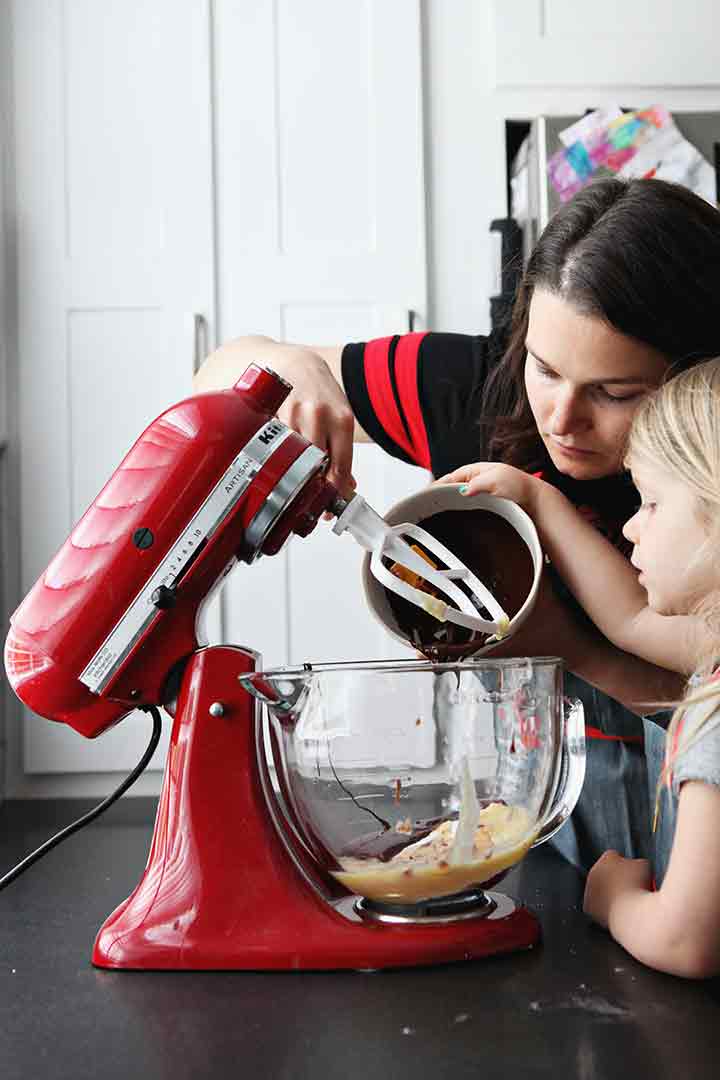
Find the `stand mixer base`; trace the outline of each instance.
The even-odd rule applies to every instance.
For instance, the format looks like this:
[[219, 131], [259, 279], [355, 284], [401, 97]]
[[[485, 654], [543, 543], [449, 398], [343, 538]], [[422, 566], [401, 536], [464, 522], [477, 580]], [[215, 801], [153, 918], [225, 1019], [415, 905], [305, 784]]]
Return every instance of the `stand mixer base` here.
[[[113, 912], [98, 933], [92, 959], [96, 967], [143, 970], [281, 970], [376, 969], [468, 960], [531, 947], [540, 939], [540, 927], [533, 914], [504, 895], [475, 893], [460, 918], [435, 911], [432, 918], [371, 918], [357, 911], [357, 899], [290, 854], [270, 816], [261, 784], [255, 745], [255, 701], [238, 685], [238, 672], [253, 670], [256, 658], [249, 650], [220, 645], [201, 650], [190, 659], [183, 678], [151, 848], [145, 871], [134, 893]], [[210, 707], [222, 701], [222, 713]]]
[[[353, 970], [364, 971], [468, 961], [531, 948], [540, 941], [540, 927], [535, 915], [506, 895], [487, 894], [494, 907], [492, 912], [443, 923], [439, 921], [373, 921], [357, 912], [358, 898], [349, 896], [331, 906], [309, 895], [289, 898], [272, 895], [268, 897], [272, 910], [258, 913], [258, 919], [237, 927], [235, 940], [219, 938], [213, 930], [205, 937], [194, 934], [178, 949], [169, 951], [161, 940], [155, 950], [144, 926], [125, 930], [119, 947], [117, 922], [109, 934], [99, 934], [92, 961], [97, 967], [156, 970], [235, 970], [239, 971], [298, 970]], [[288, 923], [289, 906], [293, 907], [295, 924]]]

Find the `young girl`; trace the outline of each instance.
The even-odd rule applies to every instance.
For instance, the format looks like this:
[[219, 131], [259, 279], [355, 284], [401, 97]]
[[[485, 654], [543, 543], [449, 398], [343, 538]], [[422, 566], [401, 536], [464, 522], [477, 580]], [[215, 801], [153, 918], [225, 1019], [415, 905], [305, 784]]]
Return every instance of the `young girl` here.
[[[687, 695], [676, 708], [667, 733], [664, 761], [656, 778], [656, 814], [662, 798], [662, 832], [668, 839], [657, 846], [655, 891], [650, 862], [607, 851], [590, 870], [584, 898], [584, 910], [636, 958], [659, 970], [688, 977], [706, 977], [720, 973], [720, 667], [720, 415], [720, 359], [703, 363], [675, 377], [642, 403], [633, 419], [626, 460], [643, 503], [622, 531], [633, 547], [631, 564], [590, 525], [557, 489], [508, 465], [476, 464], [455, 471], [443, 480], [465, 482], [464, 493], [489, 492], [518, 501], [533, 517], [549, 560], [596, 624], [615, 645], [653, 663], [690, 675]], [[639, 711], [655, 711], [657, 703], [637, 703]]]

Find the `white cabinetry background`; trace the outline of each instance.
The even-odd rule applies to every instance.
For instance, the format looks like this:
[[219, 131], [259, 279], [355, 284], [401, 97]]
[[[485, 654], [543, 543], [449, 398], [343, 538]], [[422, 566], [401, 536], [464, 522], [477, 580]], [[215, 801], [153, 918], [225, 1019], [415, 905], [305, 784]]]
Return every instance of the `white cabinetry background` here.
[[[410, 310], [421, 323], [427, 311], [419, 0], [328, 2], [167, 0], [148, 6], [141, 1], [25, 0], [13, 4], [20, 296], [20, 420], [22, 451], [22, 592], [27, 590], [148, 420], [190, 391], [196, 315], [204, 317], [210, 342], [250, 331], [323, 343], [407, 330]], [[239, 566], [224, 598], [224, 628], [216, 623], [212, 636], [257, 648], [268, 662], [398, 655], [365, 610], [359, 585], [360, 552], [323, 526], [311, 538], [251, 568]], [[138, 713], [92, 743], [26, 712], [21, 732], [22, 764], [15, 777], [14, 793], [85, 792], [133, 766], [147, 741], [148, 718]], [[427, 477], [366, 447], [358, 457], [357, 480], [370, 502], [382, 510]], [[162, 767], [168, 725], [150, 771]]]
[[628, 0], [605, 0], [601, 3], [573, 0], [493, 0], [496, 36], [495, 81], [498, 86], [625, 86], [638, 88], [713, 85], [720, 83], [720, 10], [716, 0]]
[[[420, 12], [418, 0], [343, 2], [276, 0], [239, 4], [233, 0], [218, 0], [214, 6], [214, 77], [219, 338], [225, 340], [249, 331], [298, 342], [326, 344], [406, 331], [410, 310], [424, 323], [427, 311]], [[291, 543], [278, 557], [236, 570], [225, 591], [226, 632], [230, 640], [258, 648], [267, 664], [396, 656], [397, 649], [366, 612], [359, 585], [360, 552], [348, 537], [337, 538], [323, 522], [308, 539]], [[428, 479], [423, 472], [390, 460], [375, 448], [365, 447], [357, 454], [355, 472], [359, 491], [380, 511]]]
[[[214, 303], [212, 228], [212, 156], [209, 124], [207, 6], [190, 0], [128, 0], [121, 4], [80, 0], [24, 0], [13, 5], [18, 292], [19, 421], [21, 456], [21, 590], [26, 592], [142, 429], [170, 402], [190, 392], [192, 371], [191, 337], [188, 320], [194, 310], [211, 310]], [[118, 769], [128, 771], [147, 739], [147, 719], [137, 715], [99, 741], [78, 740], [69, 729], [25, 715], [22, 731], [23, 774]]]
[[[599, 7], [593, 0], [452, 0], [302, 0], [123, 0], [0, 0], [14, 20], [15, 157], [20, 298], [19, 394], [10, 401], [22, 435], [23, 573], [12, 600], [33, 580], [144, 423], [190, 386], [193, 314], [206, 318], [211, 342], [249, 331], [324, 343], [405, 329], [411, 309], [423, 327], [468, 332], [487, 331], [491, 265], [488, 222], [506, 213], [504, 119], [547, 114], [572, 115], [608, 102], [637, 107], [659, 101], [676, 110], [720, 109], [717, 4], [690, 0], [679, 23], [676, 3], [629, 0]], [[237, 570], [224, 604], [226, 638], [258, 648], [269, 662], [389, 655], [393, 651], [366, 616], [353, 586], [359, 554], [321, 528], [266, 564]], [[45, 721], [16, 717], [8, 727], [7, 795], [104, 794], [138, 756], [147, 734], [129, 719], [94, 745]], [[379, 510], [425, 480], [364, 447], [357, 466], [361, 488]], [[132, 789], [138, 794], [158, 790], [159, 774], [153, 771]], [[97, 408], [100, 393], [111, 408]]]

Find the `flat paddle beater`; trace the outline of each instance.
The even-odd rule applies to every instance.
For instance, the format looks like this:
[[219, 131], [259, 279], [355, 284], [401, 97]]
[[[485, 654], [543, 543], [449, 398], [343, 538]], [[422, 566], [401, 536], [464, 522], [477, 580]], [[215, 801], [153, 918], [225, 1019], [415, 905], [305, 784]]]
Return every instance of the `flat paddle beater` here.
[[[332, 531], [338, 535], [347, 532], [366, 550], [371, 553], [370, 571], [384, 587], [407, 600], [441, 622], [450, 622], [470, 630], [492, 635], [497, 641], [506, 635], [510, 618], [486, 586], [448, 548], [417, 524], [406, 523], [390, 526], [371, 508], [362, 496], [355, 494], [348, 500], [338, 499], [332, 510], [339, 515]], [[412, 578], [421, 578], [431, 588], [449, 601], [414, 585], [388, 568], [386, 562], [395, 563], [409, 571]], [[445, 568], [437, 568], [404, 539], [409, 537], [445, 564]], [[492, 618], [485, 619], [477, 612], [481, 606]]]

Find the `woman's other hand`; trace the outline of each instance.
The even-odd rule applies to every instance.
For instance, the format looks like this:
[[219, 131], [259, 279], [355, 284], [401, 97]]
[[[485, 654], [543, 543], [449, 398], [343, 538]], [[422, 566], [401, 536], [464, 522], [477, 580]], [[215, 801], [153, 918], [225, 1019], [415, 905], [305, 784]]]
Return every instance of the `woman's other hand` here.
[[353, 441], [369, 441], [357, 424], [341, 383], [341, 347], [309, 347], [280, 342], [266, 337], [254, 336], [241, 338], [223, 345], [208, 357], [194, 377], [194, 389], [196, 393], [232, 387], [250, 363], [255, 362], [270, 368], [292, 385], [292, 391], [278, 412], [279, 419], [321, 449], [327, 451], [330, 457], [329, 480], [347, 497], [356, 486], [352, 471]]
[[438, 479], [437, 483], [458, 483], [462, 485], [461, 494], [468, 496], [486, 493], [512, 500], [532, 515], [542, 491], [549, 486], [538, 478], [512, 466], [490, 462], [478, 462], [465, 465]]

